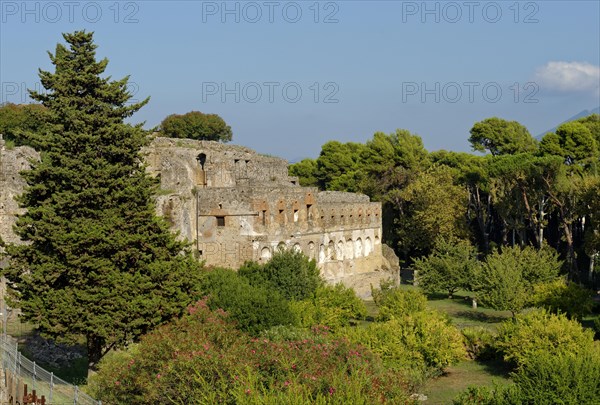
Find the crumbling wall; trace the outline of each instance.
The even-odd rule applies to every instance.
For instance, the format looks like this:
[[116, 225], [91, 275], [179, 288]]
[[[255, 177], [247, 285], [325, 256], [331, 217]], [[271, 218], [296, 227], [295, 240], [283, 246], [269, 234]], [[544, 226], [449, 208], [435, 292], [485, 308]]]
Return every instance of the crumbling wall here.
[[363, 296], [370, 294], [370, 284], [378, 285], [381, 278], [394, 278], [395, 265], [390, 263], [382, 254], [381, 203], [370, 202], [367, 195], [342, 192], [320, 192], [314, 187], [300, 187], [296, 178], [288, 176], [286, 160], [260, 155], [247, 148], [213, 142], [156, 138], [145, 151], [150, 172], [161, 177], [161, 195], [157, 199], [158, 212], [166, 217], [181, 236], [192, 242], [199, 255], [207, 264], [237, 268], [247, 260], [268, 261], [279, 248], [296, 249], [316, 260], [325, 279], [332, 283], [341, 282], [356, 289]]
[[[317, 262], [325, 279], [332, 283], [341, 282], [355, 289], [362, 297], [370, 294], [370, 284], [377, 285], [382, 278], [395, 278], [396, 265], [385, 258], [382, 252], [381, 203], [370, 202], [366, 195], [340, 192], [320, 192], [315, 188], [299, 186], [297, 178], [288, 175], [286, 161], [275, 157], [261, 155], [245, 147], [221, 144], [216, 142], [161, 138], [155, 138], [142, 152], [150, 174], [160, 178], [160, 188], [156, 197], [157, 213], [165, 218], [179, 238], [188, 240], [193, 246], [200, 258], [210, 265], [237, 268], [247, 260], [268, 261], [279, 248], [300, 250]], [[9, 150], [0, 139], [0, 236], [7, 242], [19, 242], [12, 230], [17, 214], [21, 212], [14, 197], [22, 193], [26, 184], [18, 172], [30, 168], [30, 162], [40, 158], [32, 148], [20, 147]]]
[[20, 174], [21, 171], [26, 170], [30, 168], [30, 162], [39, 160], [39, 154], [33, 149], [29, 147], [23, 147], [7, 148], [4, 140], [0, 139], [0, 236], [6, 243], [19, 243], [19, 238], [13, 233], [13, 227], [16, 221], [16, 215], [23, 212], [14, 198], [22, 193], [26, 185], [25, 181]]

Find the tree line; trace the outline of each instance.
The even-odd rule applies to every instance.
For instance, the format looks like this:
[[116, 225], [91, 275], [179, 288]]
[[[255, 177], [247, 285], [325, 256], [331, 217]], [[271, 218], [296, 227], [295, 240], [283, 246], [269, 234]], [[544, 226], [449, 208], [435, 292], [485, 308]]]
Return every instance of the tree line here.
[[600, 135], [600, 116], [596, 114], [559, 125], [555, 132], [547, 134], [538, 142], [521, 123], [494, 117], [475, 123], [470, 132], [469, 142], [475, 151], [487, 154], [478, 154], [440, 150], [432, 153], [426, 150], [420, 137], [402, 129], [390, 134], [378, 132], [365, 143], [329, 141], [323, 145], [318, 158], [303, 160], [290, 166], [290, 174], [299, 177], [301, 185], [318, 187], [323, 190], [360, 192], [383, 204], [383, 224], [385, 241], [399, 254], [405, 266], [411, 266], [417, 258], [427, 256], [433, 251], [438, 237], [468, 241], [476, 247], [480, 255], [486, 255], [506, 246], [532, 246], [538, 249], [548, 246], [559, 252], [570, 279], [580, 282], [593, 283], [600, 245], [600, 178], [598, 174]]

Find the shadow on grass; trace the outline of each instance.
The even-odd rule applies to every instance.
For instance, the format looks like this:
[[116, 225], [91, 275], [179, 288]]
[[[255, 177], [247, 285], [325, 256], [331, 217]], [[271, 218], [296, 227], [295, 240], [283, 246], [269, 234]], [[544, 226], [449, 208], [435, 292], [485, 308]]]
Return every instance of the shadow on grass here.
[[481, 312], [469, 311], [461, 311], [454, 313], [455, 317], [467, 319], [474, 321], [485, 323], [499, 323], [507, 319], [506, 317], [502, 316], [492, 315]]
[[477, 360], [478, 363], [482, 365], [485, 371], [489, 374], [495, 377], [501, 377], [509, 380], [511, 371], [513, 371], [513, 367], [505, 362], [499, 358], [495, 358], [490, 360]]

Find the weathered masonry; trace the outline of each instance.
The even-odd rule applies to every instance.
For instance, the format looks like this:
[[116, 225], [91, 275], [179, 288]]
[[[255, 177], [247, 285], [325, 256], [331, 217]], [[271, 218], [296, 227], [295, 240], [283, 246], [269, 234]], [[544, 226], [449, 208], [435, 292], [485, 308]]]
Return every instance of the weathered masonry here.
[[[316, 188], [300, 187], [296, 178], [288, 176], [287, 163], [284, 159], [261, 155], [247, 148], [214, 142], [161, 138], [155, 138], [143, 152], [150, 173], [160, 177], [160, 187], [157, 197], [157, 212], [166, 218], [180, 237], [191, 241], [199, 257], [209, 265], [237, 268], [247, 260], [266, 261], [280, 248], [297, 249], [316, 260], [325, 279], [330, 282], [342, 282], [362, 295], [369, 295], [371, 283], [376, 287], [382, 278], [397, 277], [397, 259], [390, 249], [381, 243], [381, 205], [370, 201], [366, 195], [338, 192], [319, 192]], [[0, 138], [0, 235], [5, 242], [19, 242], [12, 230], [17, 214], [22, 212], [14, 198], [23, 192], [25, 182], [19, 173], [29, 168], [29, 161], [40, 159], [38, 153], [28, 147], [7, 148]]]
[[30, 168], [30, 161], [39, 159], [39, 155], [36, 151], [29, 147], [20, 147], [12, 149], [6, 148], [5, 142], [0, 134], [0, 236], [6, 243], [15, 243], [19, 241], [18, 237], [14, 233], [12, 228], [16, 221], [16, 215], [22, 212], [18, 205], [15, 197], [21, 194], [26, 184], [19, 172]]
[[284, 159], [261, 155], [245, 147], [221, 144], [216, 142], [155, 138], [145, 152], [148, 170], [161, 178], [161, 191], [158, 197], [158, 210], [184, 238], [193, 241], [200, 258], [210, 265], [237, 268], [247, 260], [268, 261], [279, 248], [296, 249], [316, 260], [325, 279], [330, 282], [342, 282], [363, 294], [369, 292], [370, 284], [378, 285], [379, 279], [392, 277], [391, 267], [396, 268], [382, 254], [381, 203], [370, 202], [366, 195], [341, 192], [319, 192], [317, 188], [299, 186], [296, 178], [288, 176], [287, 163]]

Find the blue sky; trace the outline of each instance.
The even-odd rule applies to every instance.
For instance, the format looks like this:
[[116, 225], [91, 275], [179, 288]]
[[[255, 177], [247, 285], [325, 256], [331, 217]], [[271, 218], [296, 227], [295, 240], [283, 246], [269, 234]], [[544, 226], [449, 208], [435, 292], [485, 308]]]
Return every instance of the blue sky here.
[[28, 102], [25, 89], [39, 87], [37, 68], [52, 69], [45, 51], [53, 51], [62, 33], [83, 29], [95, 32], [98, 56], [110, 59], [107, 73], [118, 79], [129, 74], [136, 100], [151, 96], [150, 103], [133, 118], [153, 127], [169, 114], [197, 110], [221, 115], [232, 127], [235, 143], [292, 160], [318, 156], [322, 144], [329, 140], [366, 142], [377, 131], [391, 132], [401, 127], [421, 136], [427, 149], [469, 151], [468, 132], [474, 123], [493, 115], [523, 123], [534, 136], [585, 109], [600, 107], [600, 1], [323, 1], [12, 1], [0, 0], [0, 77], [2, 102]]

